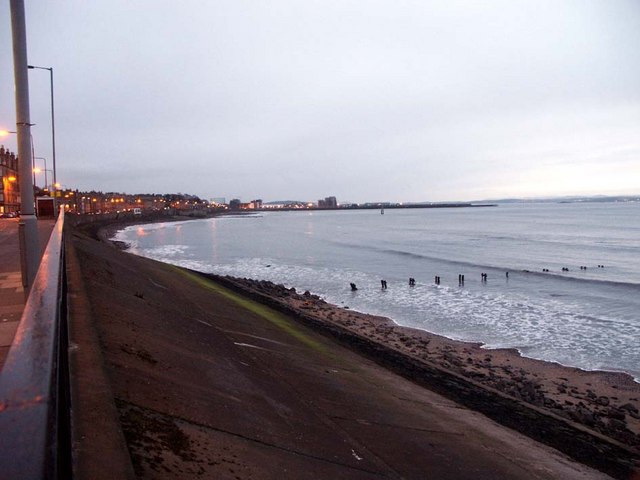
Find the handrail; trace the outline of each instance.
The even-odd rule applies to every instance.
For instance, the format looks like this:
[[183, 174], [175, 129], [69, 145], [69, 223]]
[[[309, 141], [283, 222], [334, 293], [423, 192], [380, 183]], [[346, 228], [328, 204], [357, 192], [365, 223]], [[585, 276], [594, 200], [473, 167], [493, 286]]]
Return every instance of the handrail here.
[[70, 459], [68, 385], [66, 326], [66, 290], [63, 239], [64, 213], [61, 209], [35, 278], [13, 342], [0, 375], [0, 478], [39, 479], [70, 478]]

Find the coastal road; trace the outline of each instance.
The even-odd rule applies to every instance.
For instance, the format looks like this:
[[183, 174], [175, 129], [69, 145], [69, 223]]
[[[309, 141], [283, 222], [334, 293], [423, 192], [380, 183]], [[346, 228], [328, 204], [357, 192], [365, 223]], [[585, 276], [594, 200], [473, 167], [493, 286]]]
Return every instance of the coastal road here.
[[[80, 443], [81, 478], [111, 478], [123, 451], [129, 453], [136, 478], [297, 479], [592, 479], [609, 477], [576, 463], [557, 452], [388, 371], [331, 340], [298, 324], [295, 320], [231, 292], [203, 278], [167, 265], [124, 253], [108, 245], [73, 234], [74, 255], [70, 256], [70, 296], [74, 298], [71, 331], [96, 330], [100, 341], [93, 346], [80, 342], [70, 362], [78, 367], [76, 391], [96, 392], [112, 404], [123, 431], [127, 448], [100, 445], [95, 412], [100, 409], [76, 404]], [[100, 350], [105, 367], [101, 374], [101, 361], [91, 360], [91, 350]]]

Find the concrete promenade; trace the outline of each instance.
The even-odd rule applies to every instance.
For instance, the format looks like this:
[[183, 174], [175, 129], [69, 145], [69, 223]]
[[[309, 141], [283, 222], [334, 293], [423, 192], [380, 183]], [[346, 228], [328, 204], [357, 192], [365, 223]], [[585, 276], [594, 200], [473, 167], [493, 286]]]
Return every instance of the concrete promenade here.
[[575, 462], [561, 454], [399, 376], [286, 316], [238, 295], [202, 277], [168, 265], [123, 253], [108, 245], [73, 233], [68, 247], [71, 344], [75, 345], [70, 360], [73, 376], [76, 438], [77, 478], [105, 478], [326, 479], [590, 479], [610, 477]]
[[[26, 300], [22, 285], [18, 230], [19, 219], [0, 219], [0, 370], [4, 363], [7, 353], [12, 342], [25, 305]], [[53, 219], [38, 220], [38, 228], [40, 247], [40, 256], [44, 251], [55, 223]]]

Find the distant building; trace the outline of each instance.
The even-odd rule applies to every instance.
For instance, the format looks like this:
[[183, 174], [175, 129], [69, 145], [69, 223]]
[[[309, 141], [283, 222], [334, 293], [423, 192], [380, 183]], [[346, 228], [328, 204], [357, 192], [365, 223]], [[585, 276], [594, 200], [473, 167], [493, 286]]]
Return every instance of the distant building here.
[[20, 212], [20, 198], [18, 170], [19, 161], [15, 154], [1, 146], [0, 149], [0, 213]]
[[261, 209], [262, 207], [262, 203], [263, 203], [261, 199], [255, 199], [257, 200], [252, 200], [249, 205], [249, 209]]
[[216, 197], [211, 199], [210, 198], [210, 203], [220, 205], [226, 204], [226, 198], [224, 197]]
[[331, 197], [326, 197], [323, 199], [318, 200], [318, 208], [337, 208], [338, 204], [335, 196], [329, 196]]
[[241, 205], [241, 201], [238, 199], [231, 199], [229, 203], [229, 208], [232, 210], [239, 210]]

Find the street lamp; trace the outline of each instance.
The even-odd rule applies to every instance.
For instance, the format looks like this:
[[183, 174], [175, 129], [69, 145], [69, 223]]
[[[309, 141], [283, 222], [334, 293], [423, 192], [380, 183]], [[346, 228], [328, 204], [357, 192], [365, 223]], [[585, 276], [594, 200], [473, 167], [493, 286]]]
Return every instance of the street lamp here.
[[53, 174], [52, 170], [48, 169], [47, 168], [47, 162], [46, 158], [42, 157], [34, 157], [34, 162], [37, 158], [44, 161], [44, 169], [41, 169], [37, 167], [34, 167], [34, 173], [38, 173], [44, 171], [45, 179], [44, 188], [46, 191], [48, 183], [47, 171], [51, 171]]
[[[48, 185], [46, 183], [43, 190], [48, 191], [49, 191], [49, 188], [47, 187], [51, 187], [51, 192], [55, 192], [60, 184], [52, 184]], [[53, 171], [50, 169], [45, 169], [45, 182], [47, 182], [47, 177], [46, 173], [47, 171], [51, 173], [51, 176], [53, 176]]]
[[27, 295], [33, 283], [40, 261], [37, 219], [35, 215], [35, 207], [32, 179], [29, 173], [29, 167], [33, 168], [30, 147], [31, 140], [30, 136], [31, 130], [29, 99], [28, 70], [26, 39], [26, 25], [24, 0], [11, 0], [10, 5], [11, 15], [16, 115], [18, 157], [20, 161], [20, 173], [21, 215], [19, 225], [19, 238], [23, 287]]
[[42, 67], [38, 66], [28, 65], [28, 69], [35, 69], [48, 70], [50, 74], [50, 85], [51, 107], [52, 129], [52, 147], [53, 169], [53, 180], [54, 188], [57, 183], [56, 172], [56, 160], [55, 137], [55, 126], [54, 103], [54, 95], [53, 72], [53, 67]]

